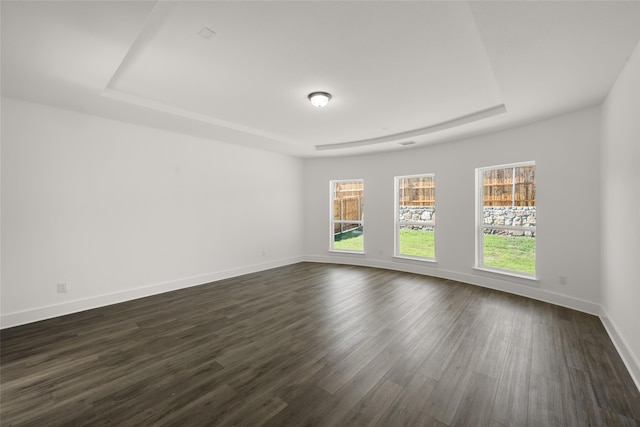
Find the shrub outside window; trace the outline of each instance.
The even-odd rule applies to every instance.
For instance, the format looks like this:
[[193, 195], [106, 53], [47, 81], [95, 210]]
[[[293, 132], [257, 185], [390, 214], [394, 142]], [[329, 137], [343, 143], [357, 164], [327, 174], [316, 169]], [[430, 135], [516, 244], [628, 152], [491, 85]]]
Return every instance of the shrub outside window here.
[[400, 176], [395, 178], [395, 256], [400, 257], [435, 261], [435, 219], [436, 215], [435, 198], [435, 174], [422, 174], [424, 175]]
[[535, 162], [526, 162], [477, 169], [477, 179], [478, 187], [477, 198], [478, 202], [477, 221], [478, 227], [476, 256], [477, 260], [477, 268], [486, 269], [502, 273], [519, 275], [534, 278], [536, 273], [536, 199]]
[[364, 253], [364, 183], [362, 179], [355, 180], [342, 180], [330, 181], [330, 186], [331, 196], [330, 207], [331, 211], [330, 216], [331, 220], [330, 231], [330, 251], [340, 251]]

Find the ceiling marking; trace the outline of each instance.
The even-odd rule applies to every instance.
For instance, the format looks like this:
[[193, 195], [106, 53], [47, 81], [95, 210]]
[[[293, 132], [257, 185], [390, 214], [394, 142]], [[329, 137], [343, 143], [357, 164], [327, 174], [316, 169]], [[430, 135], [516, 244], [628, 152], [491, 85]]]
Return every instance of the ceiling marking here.
[[207, 27], [203, 27], [198, 33], [198, 35], [205, 39], [209, 40], [210, 39], [216, 34], [213, 30]]

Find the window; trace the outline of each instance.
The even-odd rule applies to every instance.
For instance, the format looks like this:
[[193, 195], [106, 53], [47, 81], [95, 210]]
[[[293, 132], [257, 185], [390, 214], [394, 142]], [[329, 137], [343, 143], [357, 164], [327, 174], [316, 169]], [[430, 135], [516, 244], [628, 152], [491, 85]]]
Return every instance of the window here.
[[435, 260], [435, 179], [433, 174], [395, 177], [395, 256], [427, 260]]
[[363, 227], [364, 209], [364, 185], [363, 180], [346, 180], [342, 181], [330, 181], [331, 193], [331, 225], [330, 250], [335, 251], [364, 252], [364, 231]]
[[535, 277], [536, 271], [536, 199], [535, 162], [525, 162], [477, 169], [477, 198], [478, 202], [477, 221], [478, 228], [477, 241], [477, 267], [503, 273]]

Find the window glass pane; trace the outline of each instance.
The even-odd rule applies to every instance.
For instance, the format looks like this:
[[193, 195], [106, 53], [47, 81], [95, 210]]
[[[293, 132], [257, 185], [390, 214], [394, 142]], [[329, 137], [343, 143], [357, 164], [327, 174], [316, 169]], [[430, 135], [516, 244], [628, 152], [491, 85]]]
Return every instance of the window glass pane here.
[[331, 249], [334, 250], [355, 251], [364, 252], [363, 235], [364, 203], [364, 184], [362, 180], [355, 180], [351, 181], [331, 181], [332, 195], [332, 216], [331, 220], [332, 224]]
[[533, 206], [535, 211], [536, 202], [535, 173], [535, 166], [524, 166], [515, 168], [514, 202], [514, 206]]
[[396, 177], [396, 216], [396, 247], [397, 255], [424, 258], [435, 259], [435, 238], [434, 240], [436, 215], [435, 196], [435, 182], [434, 175], [422, 175], [418, 176]]
[[513, 168], [507, 168], [503, 169], [494, 169], [484, 171], [484, 206], [511, 206], [512, 202], [512, 182]]
[[405, 177], [398, 179], [399, 186], [398, 190], [399, 194], [398, 200], [400, 206], [435, 206], [435, 185], [434, 178], [431, 174], [427, 176]]
[[363, 182], [359, 181], [355, 181], [351, 182], [338, 182], [335, 186], [334, 211], [334, 220], [349, 220], [362, 221], [364, 210], [364, 201]]
[[478, 225], [482, 234], [479, 265], [486, 267], [495, 268], [526, 274], [535, 275], [535, 268], [536, 248], [535, 239], [537, 222], [536, 213], [535, 164], [529, 164], [482, 169], [480, 177], [482, 184], [481, 200], [482, 216]]
[[485, 170], [483, 173], [484, 206], [535, 206], [535, 165], [523, 166]]
[[337, 230], [334, 234], [333, 248], [337, 250], [347, 250], [362, 251], [364, 250], [363, 239], [363, 226], [359, 223], [340, 223], [338, 224], [334, 224], [334, 228]]
[[401, 225], [399, 231], [399, 255], [431, 258], [435, 258], [435, 252], [434, 227], [428, 227]]
[[501, 229], [484, 228], [483, 237], [483, 260], [485, 266], [529, 274], [535, 274], [535, 265], [536, 251], [535, 236], [532, 232], [514, 231], [508, 231]]

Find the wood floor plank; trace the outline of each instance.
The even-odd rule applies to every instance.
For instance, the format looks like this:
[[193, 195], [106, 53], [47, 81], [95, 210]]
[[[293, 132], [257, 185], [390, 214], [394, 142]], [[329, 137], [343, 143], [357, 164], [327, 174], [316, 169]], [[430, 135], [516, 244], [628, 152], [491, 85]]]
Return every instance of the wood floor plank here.
[[335, 364], [334, 371], [318, 382], [318, 386], [333, 394], [353, 378], [362, 367], [365, 366], [383, 352], [393, 338], [395, 332], [390, 330], [385, 329], [378, 335], [370, 338], [360, 346], [356, 348], [347, 356]]
[[526, 426], [640, 426], [640, 395], [598, 317], [549, 304], [449, 280], [387, 270], [343, 265], [299, 263], [0, 331], [0, 423], [4, 426], [56, 426], [79, 425], [159, 426], [207, 425], [216, 426], [334, 426], [353, 425], [450, 427], [454, 425]]
[[566, 425], [562, 405], [562, 392], [560, 382], [532, 372], [531, 376], [530, 385], [527, 426], [537, 427], [558, 426], [562, 426]]
[[480, 347], [474, 346], [471, 338], [466, 341], [462, 342], [447, 365], [433, 392], [430, 396], [424, 409], [426, 413], [444, 424], [451, 425], [454, 419], [456, 413], [459, 409], [477, 362], [477, 357], [480, 352]]
[[563, 411], [565, 414], [565, 421], [567, 426], [582, 426], [587, 427], [603, 425], [604, 423], [601, 417], [596, 398], [590, 382], [588, 376], [585, 371], [570, 367], [562, 374], [564, 375], [561, 382], [562, 387], [563, 407]]
[[435, 388], [437, 381], [422, 375], [416, 374], [411, 379], [403, 388], [397, 399], [393, 403], [391, 408], [378, 420], [378, 425], [383, 426], [387, 426], [391, 425], [398, 426], [404, 426], [423, 425], [428, 422], [435, 423], [435, 419], [429, 416], [422, 411], [429, 397]]
[[473, 372], [466, 388], [460, 405], [451, 424], [453, 426], [477, 426], [475, 427], [489, 426], [492, 419], [492, 411], [497, 388], [497, 379], [482, 373]]
[[213, 385], [197, 394], [194, 399], [191, 393], [184, 394], [189, 400], [182, 405], [177, 404], [174, 410], [164, 415], [161, 419], [157, 421], [157, 425], [179, 427], [184, 425], [185, 420], [188, 420], [191, 425], [209, 425], [213, 424], [222, 417], [221, 408], [228, 407], [227, 403], [232, 400], [237, 398], [237, 393], [225, 384], [218, 386]]
[[302, 388], [295, 396], [286, 401], [288, 406], [285, 408], [264, 424], [267, 426], [293, 426], [320, 425], [325, 416], [337, 406], [338, 402], [335, 397], [321, 388], [314, 384]]
[[355, 406], [351, 417], [345, 417], [345, 421], [340, 424], [351, 426], [367, 426], [371, 427], [376, 425], [380, 419], [396, 399], [402, 390], [401, 386], [388, 380], [383, 380]]
[[559, 344], [556, 339], [557, 337], [557, 332], [552, 325], [539, 322], [534, 322], [533, 329], [533, 347], [531, 365], [531, 369], [533, 373], [544, 376], [551, 379], [557, 379], [560, 375], [561, 368], [560, 367], [561, 360], [558, 352]]
[[[586, 351], [587, 369], [587, 374], [593, 387], [594, 394], [599, 407], [603, 409], [623, 416], [632, 418], [640, 421], [640, 392], [632, 387], [628, 379], [628, 373], [626, 376], [619, 366], [617, 370], [615, 365], [620, 364], [619, 355], [613, 351], [609, 345], [595, 344], [585, 344]], [[621, 375], [624, 379], [617, 376]]]
[[504, 425], [526, 426], [527, 422], [528, 416], [530, 382], [531, 350], [519, 345], [513, 345], [508, 348], [504, 366], [498, 384], [494, 406], [492, 413], [492, 419]]
[[[446, 316], [442, 317], [437, 326], [432, 329], [434, 342], [431, 346], [432, 350], [425, 359], [419, 370], [420, 373], [436, 380], [440, 380], [451, 360], [458, 352], [458, 350], [463, 343], [464, 337], [475, 320], [479, 310], [479, 306], [472, 301], [472, 292], [470, 291], [457, 296], [455, 303], [451, 308]], [[444, 304], [451, 304], [452, 300], [447, 302], [443, 301]]]
[[609, 427], [639, 427], [640, 423], [638, 421], [610, 411], [604, 409], [600, 409], [600, 416], [603, 421], [603, 425]]
[[322, 424], [325, 425], [344, 425], [344, 419], [369, 392], [382, 382], [385, 375], [399, 358], [400, 354], [390, 349], [386, 349], [374, 359], [360, 370], [356, 374], [351, 380], [340, 388], [334, 395], [339, 403], [334, 407], [330, 413], [326, 414]]

